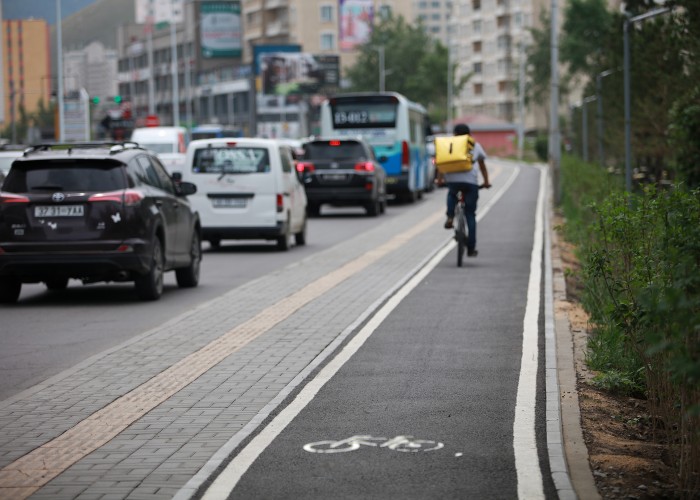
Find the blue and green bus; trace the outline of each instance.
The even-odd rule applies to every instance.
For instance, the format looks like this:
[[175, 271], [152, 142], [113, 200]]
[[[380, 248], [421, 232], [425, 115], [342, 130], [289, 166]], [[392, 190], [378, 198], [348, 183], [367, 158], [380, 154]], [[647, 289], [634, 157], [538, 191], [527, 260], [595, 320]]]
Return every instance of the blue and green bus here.
[[387, 192], [394, 195], [401, 200], [412, 202], [421, 197], [423, 192], [429, 189], [431, 183], [425, 137], [427, 118], [426, 110], [420, 105], [395, 92], [351, 93], [336, 95], [323, 103], [321, 109], [321, 135], [325, 138], [362, 137], [372, 146], [378, 160], [386, 171], [387, 179]]

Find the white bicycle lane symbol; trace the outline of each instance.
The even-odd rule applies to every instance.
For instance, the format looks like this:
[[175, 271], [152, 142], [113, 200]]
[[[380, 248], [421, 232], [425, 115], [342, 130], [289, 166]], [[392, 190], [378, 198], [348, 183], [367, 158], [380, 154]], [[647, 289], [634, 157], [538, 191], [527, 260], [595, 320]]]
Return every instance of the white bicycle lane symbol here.
[[418, 440], [413, 438], [413, 436], [398, 436], [388, 439], [384, 437], [374, 437], [370, 435], [356, 435], [349, 438], [337, 441], [331, 440], [326, 440], [309, 443], [303, 446], [304, 451], [315, 453], [338, 453], [354, 451], [363, 446], [385, 448], [395, 451], [404, 452], [410, 452], [433, 451], [438, 450], [444, 447], [444, 443], [428, 440]]

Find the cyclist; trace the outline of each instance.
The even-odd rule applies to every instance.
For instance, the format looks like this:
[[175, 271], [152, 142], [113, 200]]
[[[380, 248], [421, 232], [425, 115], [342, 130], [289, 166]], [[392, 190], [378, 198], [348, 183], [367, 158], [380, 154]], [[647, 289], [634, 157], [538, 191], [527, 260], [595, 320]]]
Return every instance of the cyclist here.
[[[486, 153], [480, 144], [476, 142], [472, 153], [473, 159], [473, 168], [469, 171], [438, 174], [437, 183], [441, 185], [446, 183], [448, 188], [447, 199], [447, 219], [444, 226], [447, 230], [453, 228], [453, 221], [458, 191], [463, 193], [465, 205], [465, 215], [468, 229], [467, 252], [467, 257], [475, 257], [479, 254], [476, 248], [476, 211], [479, 192], [479, 170], [483, 179], [483, 187], [490, 188], [488, 171], [485, 163]], [[453, 135], [470, 135], [470, 129], [468, 125], [459, 123], [454, 126]], [[474, 168], [478, 163], [479, 169]]]

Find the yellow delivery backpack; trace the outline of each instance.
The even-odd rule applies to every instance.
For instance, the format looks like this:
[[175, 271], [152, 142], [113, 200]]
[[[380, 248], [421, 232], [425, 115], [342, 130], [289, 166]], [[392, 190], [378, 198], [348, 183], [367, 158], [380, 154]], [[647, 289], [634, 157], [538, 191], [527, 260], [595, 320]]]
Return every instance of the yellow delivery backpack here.
[[442, 173], [449, 173], [470, 171], [472, 168], [473, 154], [473, 150], [475, 143], [474, 139], [469, 135], [458, 135], [456, 136], [442, 136], [434, 138], [435, 148], [435, 158], [436, 168]]

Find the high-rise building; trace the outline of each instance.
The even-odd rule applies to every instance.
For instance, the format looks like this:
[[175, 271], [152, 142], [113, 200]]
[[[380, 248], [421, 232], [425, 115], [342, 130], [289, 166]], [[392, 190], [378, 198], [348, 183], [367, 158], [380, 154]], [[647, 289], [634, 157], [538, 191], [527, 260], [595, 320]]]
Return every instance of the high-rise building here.
[[24, 109], [28, 114], [37, 111], [40, 100], [47, 106], [51, 95], [52, 80], [50, 54], [48, 49], [50, 45], [49, 34], [49, 28], [45, 20], [35, 19], [28, 20], [2, 20], [2, 33], [0, 37], [3, 49], [2, 60], [2, 67], [5, 115], [1, 126], [5, 126], [19, 118], [20, 107]]

